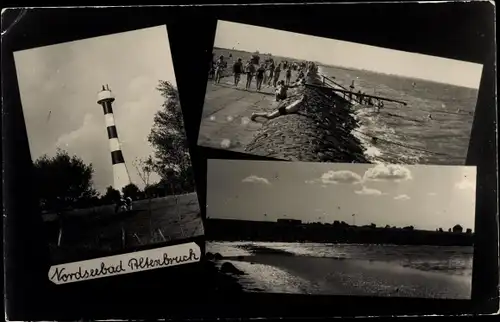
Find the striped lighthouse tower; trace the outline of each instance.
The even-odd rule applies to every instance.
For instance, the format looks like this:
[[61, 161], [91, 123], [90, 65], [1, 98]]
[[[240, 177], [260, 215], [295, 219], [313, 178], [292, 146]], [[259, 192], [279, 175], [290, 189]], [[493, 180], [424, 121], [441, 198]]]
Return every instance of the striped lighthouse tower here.
[[115, 189], [122, 193], [122, 188], [131, 183], [129, 175], [121, 149], [121, 145], [119, 141], [112, 108], [112, 103], [115, 99], [108, 85], [103, 85], [101, 90], [98, 94], [98, 98], [97, 103], [101, 105], [103, 109], [108, 136], [113, 170], [114, 183], [113, 185]]

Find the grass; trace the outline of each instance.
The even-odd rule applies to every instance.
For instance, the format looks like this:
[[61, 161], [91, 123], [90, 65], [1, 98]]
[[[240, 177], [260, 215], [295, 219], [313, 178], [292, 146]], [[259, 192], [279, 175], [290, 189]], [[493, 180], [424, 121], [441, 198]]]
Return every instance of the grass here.
[[45, 219], [49, 229], [51, 254], [53, 262], [66, 262], [104, 256], [123, 251], [133, 250], [138, 247], [175, 240], [199, 236], [204, 234], [198, 201], [196, 192], [178, 196], [171, 196], [146, 200], [135, 201], [131, 212], [114, 214], [114, 205], [75, 210], [67, 214], [62, 225], [62, 231], [61, 246], [56, 246], [60, 227], [58, 221], [49, 220], [54, 216], [47, 215]]

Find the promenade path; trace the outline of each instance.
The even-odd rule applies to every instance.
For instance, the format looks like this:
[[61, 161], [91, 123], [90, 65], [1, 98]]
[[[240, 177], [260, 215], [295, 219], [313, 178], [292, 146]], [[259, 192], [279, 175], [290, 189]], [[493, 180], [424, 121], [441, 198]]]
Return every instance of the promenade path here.
[[[256, 122], [252, 122], [250, 118], [253, 112], [269, 112], [277, 108], [277, 104], [274, 98], [274, 88], [263, 85], [260, 92], [256, 92], [255, 78], [253, 81], [250, 90], [245, 90], [246, 76], [242, 75], [238, 88], [234, 86], [234, 78], [231, 76], [224, 77], [219, 84], [215, 84], [210, 80], [207, 84], [206, 94], [198, 140], [198, 145], [206, 147], [228, 150], [238, 152], [244, 152], [246, 146], [252, 139], [255, 133], [262, 127], [262, 123]], [[296, 79], [297, 75], [293, 72], [292, 77], [292, 81]], [[284, 79], [284, 72], [282, 72], [280, 79]]]

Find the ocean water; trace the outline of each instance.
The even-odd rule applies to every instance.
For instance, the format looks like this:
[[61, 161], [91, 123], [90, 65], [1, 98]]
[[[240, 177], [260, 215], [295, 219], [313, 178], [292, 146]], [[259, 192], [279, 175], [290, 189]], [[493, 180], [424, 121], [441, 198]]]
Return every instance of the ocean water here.
[[[396, 288], [398, 296], [445, 298], [469, 298], [472, 275], [473, 247], [370, 245], [304, 243], [248, 242], [213, 242], [207, 242], [207, 252], [218, 253], [226, 257], [233, 257], [228, 261], [246, 273], [238, 279], [246, 291], [256, 291], [276, 293], [322, 294], [381, 295], [393, 296]], [[252, 246], [287, 252], [296, 256], [260, 255], [252, 251]], [[333, 282], [327, 280], [331, 270], [336, 276]], [[272, 258], [260, 263], [258, 257]], [[245, 260], [238, 260], [237, 256], [244, 256]], [[336, 266], [339, 262], [343, 265], [340, 268]]]
[[[344, 87], [349, 87], [354, 80], [355, 91], [359, 90], [370, 95], [376, 95], [404, 101], [409, 105], [405, 106], [398, 103], [384, 102], [384, 108], [377, 114], [372, 107], [358, 106], [353, 108], [353, 115], [359, 122], [361, 126], [352, 133], [363, 143], [366, 149], [365, 155], [373, 162], [385, 162], [407, 164], [428, 164], [463, 165], [466, 158], [478, 93], [478, 89], [468, 88], [369, 72], [322, 66], [319, 70], [321, 74], [332, 77]], [[378, 139], [374, 143], [372, 136]]]

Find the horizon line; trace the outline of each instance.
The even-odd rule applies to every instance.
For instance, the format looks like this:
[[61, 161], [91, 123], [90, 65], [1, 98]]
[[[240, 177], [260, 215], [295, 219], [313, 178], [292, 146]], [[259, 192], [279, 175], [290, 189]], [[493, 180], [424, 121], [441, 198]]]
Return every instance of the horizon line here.
[[[401, 74], [388, 73], [366, 69], [350, 66], [346, 66], [330, 64], [325, 63], [318, 61], [311, 61], [320, 66], [337, 68], [358, 71], [363, 71], [381, 75], [391, 76], [417, 80], [424, 81], [431, 83], [440, 84], [461, 88], [473, 89], [479, 91], [479, 86], [475, 87], [464, 85], [460, 85], [446, 82], [442, 81], [432, 80], [419, 77], [401, 75]], [[257, 52], [261, 55], [270, 55], [274, 57], [293, 59], [294, 60], [309, 61], [305, 59], [286, 56], [275, 56], [271, 53], [264, 53], [257, 50], [253, 51], [253, 52], [235, 48], [231, 48], [216, 46], [214, 43], [213, 49], [222, 49], [243, 52], [251, 54]], [[436, 57], [445, 59], [456, 60], [444, 57], [433, 56], [431, 57]], [[402, 51], [408, 53], [422, 55], [426, 54], [421, 54], [417, 53]], [[387, 49], [382, 47], [370, 46], [373, 47]], [[400, 51], [401, 50], [389, 49], [388, 50]], [[474, 63], [474, 64], [482, 65], [478, 63]], [[425, 55], [427, 56], [431, 56], [431, 55]]]

